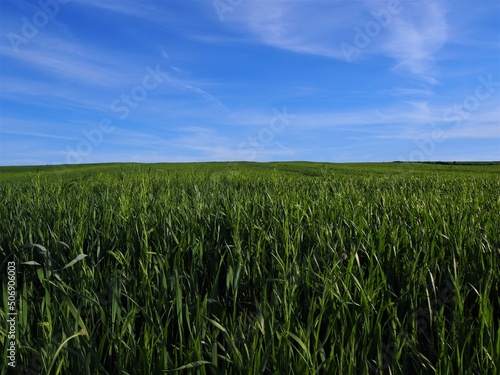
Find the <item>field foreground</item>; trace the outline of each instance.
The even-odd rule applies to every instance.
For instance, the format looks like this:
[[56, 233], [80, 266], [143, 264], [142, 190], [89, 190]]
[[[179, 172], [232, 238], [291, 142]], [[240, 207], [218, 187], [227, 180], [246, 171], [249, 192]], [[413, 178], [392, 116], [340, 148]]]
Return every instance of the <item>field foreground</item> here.
[[3, 374], [8, 372], [8, 262], [16, 263], [16, 373], [47, 374], [159, 374], [166, 373], [237, 374], [500, 374], [500, 164], [484, 165], [423, 164], [201, 163], [197, 164], [126, 164], [0, 168], [0, 275], [2, 294], [0, 336]]

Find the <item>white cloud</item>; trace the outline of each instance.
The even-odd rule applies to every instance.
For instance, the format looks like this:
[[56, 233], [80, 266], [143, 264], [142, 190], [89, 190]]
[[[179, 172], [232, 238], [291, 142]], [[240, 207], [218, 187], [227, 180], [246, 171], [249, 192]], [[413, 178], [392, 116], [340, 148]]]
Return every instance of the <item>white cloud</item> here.
[[57, 37], [46, 36], [39, 36], [30, 42], [30, 48], [20, 49], [17, 53], [12, 49], [3, 44], [1, 51], [1, 59], [10, 59], [18, 64], [26, 65], [32, 70], [38, 70], [49, 74], [58, 79], [71, 79], [76, 80], [81, 84], [88, 86], [96, 86], [112, 88], [123, 84], [125, 76], [121, 73], [125, 67], [123, 63], [124, 59], [119, 64], [116, 56], [100, 49], [90, 48], [80, 44], [76, 41], [71, 42], [67, 42]]
[[436, 53], [444, 46], [448, 39], [448, 28], [446, 18], [446, 11], [440, 2], [434, 1], [429, 2], [403, 3], [404, 8], [400, 15], [394, 18], [388, 28], [388, 35], [381, 48], [383, 52], [397, 60], [394, 69], [399, 69], [412, 74], [432, 84], [438, 83], [434, 73], [434, 65], [436, 61]]
[[365, 10], [358, 2], [354, 5], [344, 1], [327, 2], [323, 1], [306, 2], [296, 1], [285, 2], [281, 1], [254, 1], [243, 4], [236, 14], [230, 18], [235, 27], [241, 27], [242, 24], [262, 42], [280, 48], [300, 53], [319, 55], [337, 59], [343, 59], [344, 55], [338, 47], [339, 42], [348, 35], [347, 31], [352, 27], [352, 23], [360, 20]]
[[362, 61], [375, 54], [388, 56], [395, 60], [394, 70], [406, 72], [429, 83], [437, 83], [434, 70], [437, 52], [444, 46], [448, 39], [448, 30], [445, 10], [441, 1], [419, 2], [400, 2], [401, 12], [392, 14], [387, 25], [381, 27], [377, 35], [369, 38], [369, 45], [365, 47], [356, 46], [356, 36], [359, 30], [364, 31], [369, 22], [374, 22], [373, 12], [388, 11], [390, 2], [377, 2], [375, 7], [373, 2], [353, 1], [337, 1], [333, 2], [317, 1], [304, 2], [300, 1], [255, 1], [242, 4], [231, 16], [230, 20], [236, 28], [245, 24], [249, 31], [263, 43], [299, 53], [318, 55], [345, 61], [346, 56], [339, 46], [344, 43], [359, 49], [356, 55]]

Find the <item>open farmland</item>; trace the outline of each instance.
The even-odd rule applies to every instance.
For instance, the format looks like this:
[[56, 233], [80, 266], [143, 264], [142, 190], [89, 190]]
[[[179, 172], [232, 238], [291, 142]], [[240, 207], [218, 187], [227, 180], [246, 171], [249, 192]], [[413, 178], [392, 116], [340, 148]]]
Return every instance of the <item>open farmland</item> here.
[[7, 373], [8, 324], [7, 262], [16, 262], [16, 333], [18, 373], [103, 374], [159, 374], [163, 373], [238, 374], [412, 374], [425, 373], [456, 374], [489, 374], [500, 373], [500, 164], [470, 165], [434, 164], [202, 163], [198, 164], [125, 164], [0, 168], [0, 239], [2, 299], [0, 342], [3, 349], [2, 373]]

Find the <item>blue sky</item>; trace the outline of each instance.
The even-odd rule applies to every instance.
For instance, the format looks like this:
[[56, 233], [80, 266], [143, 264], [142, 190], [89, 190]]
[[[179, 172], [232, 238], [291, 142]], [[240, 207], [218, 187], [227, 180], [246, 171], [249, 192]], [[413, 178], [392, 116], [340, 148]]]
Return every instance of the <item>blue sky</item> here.
[[309, 0], [155, 0], [42, 0], [38, 1], [0, 0], [0, 165], [27, 165], [134, 161], [138, 162], [303, 160], [341, 162], [411, 160], [500, 160], [500, 3], [495, 0], [470, 1], [454, 0], [323, 1]]

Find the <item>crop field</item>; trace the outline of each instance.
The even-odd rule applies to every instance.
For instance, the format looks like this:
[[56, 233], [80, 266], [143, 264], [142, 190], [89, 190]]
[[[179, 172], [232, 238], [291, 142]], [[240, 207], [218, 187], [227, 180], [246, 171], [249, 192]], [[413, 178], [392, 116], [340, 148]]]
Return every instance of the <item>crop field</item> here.
[[[2, 301], [0, 333], [2, 374], [9, 373], [9, 336], [14, 326], [16, 367], [11, 373], [42, 374], [426, 374], [499, 374], [500, 366], [500, 164], [426, 164], [422, 163], [346, 164], [300, 163], [273, 163], [121, 164], [0, 168], [0, 273]], [[7, 323], [15, 310], [15, 326]], [[9, 275], [15, 273], [15, 282], [10, 282]]]

